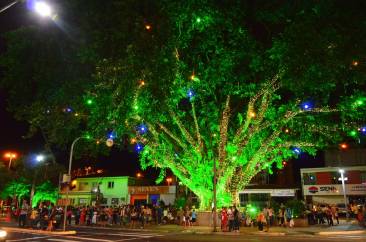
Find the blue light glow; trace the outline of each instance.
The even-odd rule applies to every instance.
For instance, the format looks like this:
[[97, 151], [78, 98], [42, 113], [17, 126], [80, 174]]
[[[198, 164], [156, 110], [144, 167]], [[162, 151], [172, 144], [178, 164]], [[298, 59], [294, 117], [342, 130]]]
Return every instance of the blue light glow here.
[[139, 143], [138, 142], [135, 146], [135, 149], [138, 153], [142, 151], [144, 147], [143, 144]]
[[301, 104], [301, 109], [306, 110], [311, 110], [313, 107], [312, 103], [308, 102], [305, 102]]
[[148, 130], [147, 126], [144, 124], [140, 124], [142, 125], [139, 125], [137, 129], [138, 131], [141, 135], [145, 134]]
[[187, 94], [188, 98], [192, 99], [195, 95], [194, 91], [191, 89], [190, 88], [187, 92]]
[[117, 137], [117, 135], [115, 131], [110, 131], [107, 135], [107, 136], [109, 139], [113, 139]]
[[295, 148], [292, 148], [292, 150], [295, 154], [299, 155], [301, 153], [301, 149], [297, 147], [293, 147]]

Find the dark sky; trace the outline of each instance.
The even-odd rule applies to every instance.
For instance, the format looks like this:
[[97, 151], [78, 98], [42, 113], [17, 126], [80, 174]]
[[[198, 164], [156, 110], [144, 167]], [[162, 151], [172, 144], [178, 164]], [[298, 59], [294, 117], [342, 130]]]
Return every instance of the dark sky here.
[[[0, 135], [1, 133], [0, 146], [1, 158], [6, 151], [15, 151], [23, 155], [27, 155], [44, 151], [44, 141], [41, 135], [38, 134], [31, 138], [26, 139], [23, 137], [27, 134], [28, 126], [27, 122], [15, 120], [11, 113], [7, 112], [7, 97], [8, 93], [4, 89], [0, 89]], [[87, 166], [91, 164], [111, 171], [115, 175], [129, 175], [133, 176], [140, 170], [137, 160], [137, 155], [120, 149], [116, 147], [112, 149], [109, 156], [104, 156], [83, 160], [77, 160], [75, 157], [73, 168], [82, 167]], [[6, 50], [6, 44], [3, 36], [6, 32], [18, 29], [18, 28], [42, 23], [39, 21], [47, 21], [47, 19], [41, 19], [33, 13], [29, 11], [24, 3], [18, 3], [0, 14], [0, 55]], [[66, 165], [68, 161], [69, 150], [63, 151], [53, 149], [57, 161]], [[13, 1], [7, 0], [0, 0], [0, 9]], [[155, 177], [156, 171], [150, 170], [146, 176], [149, 177]], [[0, 71], [0, 79], [4, 74], [1, 69]]]
[[[2, 155], [5, 150], [11, 150], [18, 151], [24, 154], [32, 151], [35, 152], [39, 152], [43, 147], [43, 142], [41, 137], [37, 136], [32, 139], [27, 139], [21, 138], [28, 133], [27, 132], [28, 126], [26, 122], [21, 122], [14, 119], [11, 113], [7, 112], [6, 107], [6, 101], [7, 95], [6, 90], [0, 89], [0, 122], [1, 120], [0, 131], [1, 136], [0, 143], [0, 151]], [[20, 27], [25, 26], [34, 22], [34, 20], [27, 10], [24, 4], [20, 4], [18, 3], [0, 14], [0, 55], [5, 51], [6, 45], [3, 36], [4, 33], [8, 31], [14, 30]], [[13, 1], [8, 0], [0, 0], [0, 9]], [[4, 74], [0, 71], [0, 76]]]

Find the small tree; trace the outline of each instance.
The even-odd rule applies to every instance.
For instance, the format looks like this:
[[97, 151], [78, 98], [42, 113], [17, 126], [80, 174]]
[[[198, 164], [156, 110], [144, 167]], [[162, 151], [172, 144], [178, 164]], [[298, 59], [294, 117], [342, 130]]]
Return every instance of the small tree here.
[[41, 202], [47, 201], [53, 203], [55, 205], [58, 197], [58, 189], [49, 181], [47, 181], [37, 186], [35, 190], [36, 190], [35, 194], [32, 201], [32, 207], [35, 207]]

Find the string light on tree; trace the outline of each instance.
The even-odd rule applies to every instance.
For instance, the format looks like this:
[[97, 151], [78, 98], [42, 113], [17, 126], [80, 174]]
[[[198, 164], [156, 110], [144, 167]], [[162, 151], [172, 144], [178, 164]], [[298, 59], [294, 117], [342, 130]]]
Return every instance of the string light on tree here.
[[93, 104], [93, 100], [89, 98], [89, 99], [86, 100], [86, 104], [88, 105], [92, 105]]
[[150, 26], [152, 25], [146, 24], [145, 27], [146, 30], [151, 30], [152, 27]]
[[195, 95], [194, 91], [191, 89], [190, 88], [187, 92], [187, 95], [189, 99], [192, 99]]
[[305, 102], [301, 104], [301, 109], [305, 110], [306, 111], [311, 110], [313, 107], [312, 103], [308, 102]]
[[366, 127], [362, 127], [361, 129], [360, 127], [360, 131], [363, 133], [366, 133]]
[[301, 153], [301, 149], [297, 147], [293, 147], [292, 150], [296, 155], [299, 155]]
[[343, 149], [347, 149], [348, 147], [349, 146], [345, 143], [341, 143], [343, 144], [340, 144], [340, 148]]
[[145, 85], [145, 81], [144, 80], [140, 80], [139, 83], [140, 86], [144, 86]]
[[349, 135], [353, 137], [354, 137], [358, 134], [357, 133], [355, 130], [351, 130], [353, 131], [350, 131]]
[[144, 146], [142, 145], [144, 144], [138, 143], [135, 145], [135, 148], [136, 152], [140, 153], [143, 149]]
[[252, 111], [249, 113], [249, 115], [251, 118], [255, 118], [256, 117], [256, 113]]
[[359, 64], [360, 63], [356, 60], [355, 59], [352, 63], [353, 66], [358, 66]]
[[144, 124], [142, 124], [137, 127], [137, 131], [142, 135], [144, 135], [148, 130], [147, 126]]
[[201, 23], [202, 19], [199, 17], [197, 17], [196, 20], [197, 23]]

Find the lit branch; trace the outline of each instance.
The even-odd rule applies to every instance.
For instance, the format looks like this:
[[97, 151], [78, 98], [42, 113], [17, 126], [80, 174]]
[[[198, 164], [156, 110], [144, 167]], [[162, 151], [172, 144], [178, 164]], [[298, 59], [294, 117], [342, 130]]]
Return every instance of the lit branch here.
[[162, 124], [160, 123], [158, 123], [158, 126], [170, 137], [178, 144], [184, 149], [186, 149], [187, 148], [185, 144], [171, 132]]
[[194, 147], [196, 147], [196, 144], [194, 140], [190, 134], [187, 130], [183, 125], [178, 116], [170, 109], [169, 108], [169, 113], [172, 118], [176, 123], [182, 133], [189, 143]]
[[224, 162], [226, 154], [226, 150], [225, 149], [227, 142], [227, 134], [228, 126], [230, 115], [230, 96], [227, 96], [225, 107], [223, 112], [220, 127], [220, 134], [219, 153], [219, 162], [222, 163]]
[[196, 131], [197, 140], [200, 148], [202, 148], [202, 142], [201, 135], [199, 129], [199, 127], [196, 114], [194, 102], [190, 102], [192, 103], [192, 109], [193, 117], [195, 125]]

